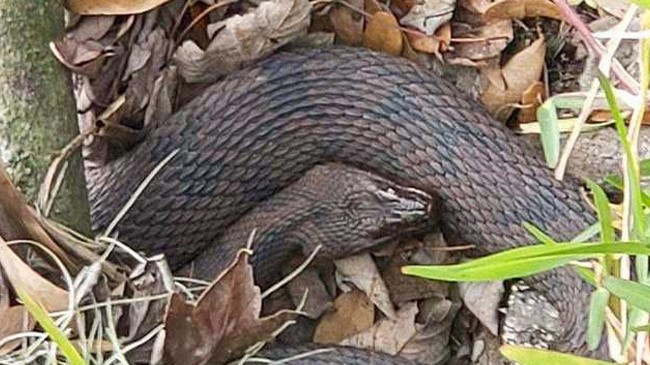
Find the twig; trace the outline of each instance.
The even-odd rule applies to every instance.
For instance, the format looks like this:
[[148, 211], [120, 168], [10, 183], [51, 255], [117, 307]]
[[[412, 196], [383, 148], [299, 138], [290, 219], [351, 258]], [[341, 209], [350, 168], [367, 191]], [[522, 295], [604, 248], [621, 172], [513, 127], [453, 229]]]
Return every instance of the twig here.
[[[606, 50], [605, 46], [593, 37], [591, 32], [565, 0], [553, 0], [562, 14], [564, 19], [577, 30], [586, 46], [596, 55], [602, 58]], [[629, 74], [617, 60], [613, 61], [612, 70], [614, 74], [624, 86], [627, 89], [637, 95], [639, 91], [639, 85], [637, 81], [632, 78]], [[631, 7], [637, 7], [632, 4]], [[619, 39], [621, 37], [615, 37]]]
[[[595, 78], [592, 82], [585, 101], [577, 120], [563, 150], [554, 175], [556, 179], [562, 180], [569, 160], [570, 155], [578, 139], [583, 126], [590, 114], [599, 89], [599, 83]], [[614, 54], [621, 41], [621, 38], [613, 38], [608, 44], [605, 54], [601, 54], [599, 65], [600, 71], [607, 76], [609, 73], [609, 68], [618, 62], [614, 59]], [[616, 27], [625, 30], [629, 26], [636, 12], [636, 7], [631, 5], [623, 19]], [[577, 17], [571, 8], [562, 0], [556, 0], [556, 3], [564, 3], [574, 18], [588, 34], [590, 38], [595, 41], [586, 27]]]

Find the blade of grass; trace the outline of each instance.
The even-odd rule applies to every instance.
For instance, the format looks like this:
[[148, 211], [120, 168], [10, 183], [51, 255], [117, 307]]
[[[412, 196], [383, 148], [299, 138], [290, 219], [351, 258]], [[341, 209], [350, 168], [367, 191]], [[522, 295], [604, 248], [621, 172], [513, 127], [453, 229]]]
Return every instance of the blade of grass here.
[[569, 365], [616, 365], [616, 363], [597, 360], [546, 350], [530, 348], [520, 346], [508, 345], [502, 345], [500, 351], [505, 357], [522, 365], [556, 364]]
[[636, 238], [642, 238], [644, 233], [643, 209], [641, 205], [641, 197], [639, 171], [638, 163], [636, 165], [632, 147], [627, 138], [627, 130], [611, 84], [605, 75], [599, 72], [598, 77], [600, 85], [606, 96], [624, 152], [626, 162], [626, 172], [629, 178], [630, 195], [630, 208], [633, 220], [632, 230]]
[[557, 242], [533, 225], [526, 222], [523, 222], [523, 227], [530, 233], [539, 241], [544, 244], [553, 245], [557, 244]]
[[603, 279], [603, 286], [612, 293], [625, 300], [630, 304], [646, 312], [650, 313], [650, 287], [633, 281], [618, 278], [611, 276], [609, 276]]
[[591, 295], [589, 310], [589, 314], [587, 336], [587, 342], [590, 350], [595, 350], [598, 346], [601, 340], [603, 329], [605, 322], [605, 316], [610, 294], [605, 288], [597, 288]]
[[31, 297], [28, 293], [17, 287], [16, 289], [15, 287], [16, 293], [30, 313], [49, 336], [58, 346], [63, 354], [71, 365], [84, 365], [85, 363], [83, 359], [63, 332], [56, 325], [49, 315], [42, 306]]
[[615, 240], [614, 231], [612, 224], [611, 212], [608, 199], [605, 193], [601, 187], [593, 181], [586, 179], [587, 184], [593, 194], [599, 222], [600, 226], [600, 230], [601, 240], [605, 242], [611, 242]]
[[554, 245], [540, 245], [521, 247], [502, 252], [460, 264], [450, 265], [418, 266], [402, 266], [402, 273], [432, 279], [448, 281], [483, 281], [516, 278], [531, 275], [558, 267], [573, 261], [599, 257], [604, 254], [611, 253], [618, 253], [638, 255], [647, 255], [650, 251], [650, 247], [646, 245], [637, 243], [619, 244], [606, 243], [568, 244]]

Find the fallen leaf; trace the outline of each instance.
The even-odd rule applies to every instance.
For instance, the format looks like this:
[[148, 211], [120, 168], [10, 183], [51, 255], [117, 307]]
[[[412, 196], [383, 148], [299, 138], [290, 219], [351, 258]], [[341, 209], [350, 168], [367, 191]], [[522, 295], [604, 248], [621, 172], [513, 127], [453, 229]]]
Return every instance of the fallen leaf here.
[[539, 38], [529, 46], [513, 56], [504, 66], [502, 70], [503, 77], [506, 83], [506, 90], [501, 90], [490, 83], [481, 96], [481, 100], [491, 114], [496, 118], [500, 120], [506, 120], [513, 111], [512, 104], [518, 103], [521, 99], [523, 92], [540, 79], [541, 73], [543, 69], [545, 54], [545, 43], [544, 38]]
[[483, 14], [485, 11], [493, 2], [492, 0], [458, 0], [458, 7], [463, 9], [466, 11], [461, 11], [459, 12], [461, 15], [465, 13], [470, 13], [472, 17], [478, 14]]
[[376, 13], [377, 12], [384, 10], [384, 9], [380, 3], [376, 0], [365, 0], [364, 4], [365, 6], [365, 11], [370, 14], [372, 15]]
[[390, 11], [399, 19], [409, 12], [416, 4], [416, 0], [394, 0], [387, 4]]
[[306, 0], [271, 0], [263, 2], [252, 11], [242, 16], [236, 15], [222, 21], [212, 24], [208, 28], [211, 44], [204, 50], [200, 49], [193, 41], [186, 41], [177, 49], [173, 57], [174, 61], [178, 64], [181, 75], [188, 83], [213, 81], [222, 75], [229, 73], [247, 64], [253, 63], [293, 40], [306, 33], [310, 21], [311, 3]]
[[[153, 296], [173, 291], [170, 287], [172, 281], [170, 272], [167, 264], [161, 256], [156, 256], [137, 266], [130, 275], [130, 280], [132, 293], [130, 297], [134, 299]], [[129, 330], [127, 335], [124, 340], [130, 342], [147, 334], [157, 326], [164, 315], [167, 304], [167, 300], [160, 299], [149, 301], [135, 301], [128, 306], [128, 316]], [[133, 351], [128, 355], [133, 356]], [[132, 356], [130, 362], [134, 362]]]
[[99, 40], [106, 35], [106, 34], [111, 28], [115, 20], [115, 16], [85, 16], [80, 17], [79, 21], [74, 27], [74, 28], [67, 32], [67, 36], [74, 39], [78, 42], [81, 42], [89, 40]]
[[241, 356], [248, 347], [258, 342], [271, 339], [273, 333], [285, 323], [295, 317], [296, 313], [292, 311], [281, 311], [267, 317], [260, 318], [262, 301], [260, 289], [254, 283], [252, 268], [248, 262], [249, 252], [241, 250], [232, 265], [223, 272], [201, 296], [196, 303], [187, 303], [180, 294], [174, 293], [171, 297], [165, 319], [166, 330], [168, 334], [165, 338], [164, 349], [164, 364], [186, 365], [203, 364], [207, 362], [221, 365], [231, 359]]
[[67, 309], [69, 300], [68, 292], [51, 283], [29, 267], [9, 246], [0, 236], [0, 265], [9, 283], [15, 288], [20, 288], [46, 309], [51, 312]]
[[537, 81], [530, 85], [522, 94], [521, 103], [522, 107], [517, 116], [519, 123], [527, 123], [536, 121], [537, 119], [536, 113], [538, 108], [545, 98], [545, 86], [543, 82]]
[[420, 302], [420, 312], [417, 317], [416, 330], [416, 334], [407, 342], [399, 353], [399, 355], [406, 358], [421, 364], [443, 364], [448, 358], [450, 352], [450, 348], [449, 344], [452, 325], [458, 317], [457, 314], [462, 305], [460, 302], [453, 302], [445, 298], [436, 297]]
[[445, 52], [448, 50], [451, 43], [452, 31], [450, 23], [446, 23], [439, 27], [435, 34], [440, 43], [440, 52]]
[[452, 18], [456, 2], [456, 0], [425, 0], [416, 3], [407, 14], [401, 17], [399, 21], [401, 25], [412, 27], [421, 31], [427, 35], [433, 35], [438, 28], [443, 24], [449, 22]]
[[376, 305], [378, 309], [388, 317], [394, 319], [396, 315], [388, 290], [370, 254], [359, 254], [337, 260], [335, 262], [337, 278], [341, 281], [351, 283], [366, 294], [370, 301]]
[[600, 10], [601, 8], [608, 13], [621, 20], [624, 17], [625, 13], [630, 5], [630, 1], [626, 0], [593, 0]]
[[393, 14], [384, 11], [380, 11], [373, 14], [368, 23], [364, 32], [364, 38], [363, 43], [364, 47], [377, 51], [386, 53], [397, 56], [401, 53], [403, 46], [402, 35], [397, 20]]
[[403, 348], [406, 343], [416, 334], [415, 321], [415, 317], [418, 312], [418, 306], [416, 302], [409, 302], [397, 311], [396, 321], [385, 318], [379, 321], [369, 329], [363, 332], [343, 340], [339, 344], [379, 351], [394, 355], [398, 354]]
[[[391, 259], [387, 267], [383, 273], [383, 277], [388, 289], [392, 302], [398, 304], [427, 298], [435, 295], [446, 296], [448, 292], [448, 284], [443, 282], [432, 280], [422, 280], [415, 277], [403, 275], [401, 272], [401, 267], [413, 263], [402, 256], [404, 255], [396, 254]], [[430, 261], [425, 264], [433, 264]]]
[[167, 2], [170, 0], [139, 0], [135, 1], [131, 0], [65, 0], [64, 5], [67, 9], [77, 14], [90, 15], [119, 15], [143, 13]]
[[496, 336], [498, 334], [499, 324], [498, 311], [500, 302], [503, 296], [504, 290], [503, 282], [499, 281], [493, 281], [489, 282], [465, 282], [459, 283], [460, 294], [466, 306], [479, 320], [486, 328]]
[[[0, 340], [11, 335], [32, 330], [35, 326], [35, 322], [32, 317], [28, 315], [26, 308], [21, 305], [5, 308], [0, 310], [0, 318], [3, 318], [0, 322]], [[4, 346], [0, 347], [0, 356], [4, 355], [9, 353], [21, 344], [21, 340], [16, 340], [6, 343]]]
[[500, 0], [487, 7], [483, 15], [483, 19], [487, 22], [499, 20], [520, 19], [535, 17], [546, 17], [559, 20], [563, 20], [562, 14], [557, 6], [551, 0]]
[[368, 329], [373, 325], [375, 316], [374, 307], [368, 298], [363, 292], [356, 290], [339, 295], [334, 302], [334, 310], [330, 313], [326, 313], [321, 319], [315, 331], [313, 341], [322, 344], [332, 344]]
[[349, 0], [349, 6], [345, 6], [341, 4], [335, 4], [330, 11], [329, 14], [330, 21], [338, 39], [344, 44], [355, 46], [361, 45], [363, 41], [364, 18], [360, 12], [349, 8], [362, 9], [364, 4], [364, 0]]
[[80, 42], [72, 38], [67, 37], [54, 41], [51, 45], [51, 49], [56, 58], [66, 67], [77, 74], [84, 75], [92, 78], [98, 75], [106, 58], [113, 56], [113, 50], [107, 49], [97, 41], [89, 40]]
[[464, 38], [465, 42], [455, 43], [453, 51], [449, 52], [448, 56], [451, 60], [456, 59], [467, 59], [473, 61], [479, 61], [501, 56], [501, 53], [507, 46], [513, 38], [512, 22], [507, 20], [487, 24], [471, 29], [471, 31], [459, 32], [454, 32], [454, 38]]
[[170, 66], [165, 68], [156, 80], [153, 86], [153, 89], [149, 98], [149, 102], [145, 111], [144, 126], [148, 126], [152, 123], [158, 121], [166, 120], [174, 111], [173, 107], [178, 85], [178, 72], [176, 66]]
[[485, 77], [492, 85], [502, 91], [506, 90], [507, 86], [501, 68], [500, 61], [500, 57], [496, 57], [491, 59], [486, 60], [485, 66], [481, 67], [480, 70], [481, 75]]
[[129, 53], [127, 61], [127, 65], [123, 75], [122, 80], [123, 81], [127, 80], [133, 73], [143, 68], [152, 55], [152, 48], [148, 47], [144, 44], [134, 44]]
[[435, 54], [439, 52], [440, 47], [440, 43], [437, 38], [430, 36], [418, 35], [410, 33], [407, 33], [407, 37], [412, 48], [420, 52], [431, 54]]

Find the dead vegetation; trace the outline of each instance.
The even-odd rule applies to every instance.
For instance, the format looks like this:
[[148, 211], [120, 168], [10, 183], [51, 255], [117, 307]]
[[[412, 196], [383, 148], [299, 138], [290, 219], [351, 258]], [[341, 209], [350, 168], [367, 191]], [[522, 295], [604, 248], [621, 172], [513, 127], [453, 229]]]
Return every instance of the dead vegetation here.
[[[85, 238], [47, 219], [47, 207], [52, 204], [59, 167], [57, 160], [46, 180], [38, 209], [29, 208], [4, 174], [0, 174], [0, 267], [0, 363], [57, 362], [61, 346], [28, 312], [17, 292], [25, 292], [53, 316], [57, 328], [87, 363], [103, 364], [144, 362], [174, 364], [220, 364], [250, 356], [286, 329], [285, 342], [295, 336], [323, 344], [351, 345], [400, 355], [426, 363], [496, 363], [494, 357], [502, 284], [456, 286], [402, 276], [399, 268], [407, 264], [437, 264], [455, 261], [458, 256], [435, 237], [404, 243], [371, 255], [357, 256], [338, 261], [324, 280], [311, 270], [301, 270], [295, 279], [274, 294], [263, 293], [254, 283], [247, 251], [242, 251], [235, 262], [211, 283], [171, 275], [162, 257], [146, 258], [104, 234], [95, 239]], [[262, 2], [153, 0], [139, 1], [68, 0], [67, 34], [51, 43], [52, 52], [73, 74], [80, 129], [85, 135], [83, 150], [87, 168], [103, 163], [114, 153], [141, 141], [146, 125], [171, 115], [216, 79], [264, 57], [290, 43], [320, 46], [336, 43], [370, 48], [438, 68], [440, 62], [463, 69], [453, 80], [480, 99], [494, 116], [504, 121], [539, 124], [537, 109], [561, 83], [575, 83], [579, 76], [563, 74], [563, 66], [583, 62], [587, 52], [570, 27], [577, 27], [580, 37], [586, 37], [583, 20], [562, 1], [522, 0], [394, 1], [386, 4], [373, 0], [270, 0]], [[626, 11], [614, 2], [598, 1], [593, 6], [581, 5], [581, 16], [621, 19]], [[544, 67], [562, 51], [565, 43], [573, 44], [574, 56], [560, 65], [552, 81]], [[625, 88], [635, 88], [624, 66], [614, 61], [613, 68]], [[592, 36], [586, 48], [602, 53], [602, 46]], [[602, 121], [604, 111], [595, 108], [592, 121]], [[460, 332], [481, 333], [474, 338]], [[558, 31], [550, 35], [545, 28]]]

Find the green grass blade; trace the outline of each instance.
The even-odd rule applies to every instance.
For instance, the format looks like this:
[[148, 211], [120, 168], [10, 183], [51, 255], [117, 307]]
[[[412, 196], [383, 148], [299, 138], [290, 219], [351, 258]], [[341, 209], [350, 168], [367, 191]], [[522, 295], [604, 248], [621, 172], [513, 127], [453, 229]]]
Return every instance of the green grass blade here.
[[596, 223], [590, 226], [583, 231], [571, 240], [572, 243], [581, 243], [586, 242], [590, 240], [600, 232], [600, 225]]
[[627, 138], [627, 130], [611, 84], [605, 75], [599, 72], [598, 77], [601, 87], [604, 92], [610, 108], [620, 140], [622, 144], [626, 160], [627, 172], [630, 178], [631, 200], [631, 208], [634, 221], [633, 233], [636, 238], [643, 237], [645, 222], [643, 219], [643, 211], [640, 184], [639, 171], [639, 167], [634, 156], [632, 148]]
[[605, 322], [605, 315], [610, 293], [605, 288], [598, 288], [591, 294], [591, 298], [589, 310], [589, 315], [587, 335], [587, 342], [590, 350], [595, 350], [598, 346], [601, 340], [603, 329]]
[[615, 238], [614, 231], [612, 224], [611, 212], [608, 199], [604, 191], [599, 185], [588, 179], [586, 181], [588, 186], [593, 193], [600, 226], [601, 241], [608, 242], [614, 241]]
[[646, 9], [650, 9], [650, 0], [630, 0], [630, 2], [635, 4], [641, 7]]
[[616, 363], [597, 360], [546, 350], [510, 345], [503, 345], [500, 349], [501, 352], [505, 357], [522, 365], [558, 364], [567, 365], [616, 365]]
[[608, 276], [602, 281], [605, 288], [618, 297], [625, 300], [630, 304], [646, 312], [650, 313], [650, 287], [636, 282], [618, 278], [612, 276]]
[[554, 245], [558, 243], [557, 242], [533, 225], [526, 222], [524, 222], [523, 227], [536, 238], [539, 242], [550, 245]]
[[575, 267], [577, 274], [581, 277], [588, 283], [594, 287], [598, 287], [599, 286], [597, 282], [596, 276], [593, 270], [584, 267], [578, 266]]
[[540, 124], [540, 137], [546, 161], [549, 168], [554, 168], [558, 162], [560, 154], [560, 136], [559, 125], [556, 108], [553, 99], [548, 99], [537, 109], [536, 116]]
[[509, 279], [531, 275], [563, 265], [572, 261], [599, 257], [605, 254], [617, 253], [637, 255], [646, 255], [650, 253], [650, 246], [633, 242], [626, 244], [601, 243], [573, 244], [569, 243], [554, 245], [538, 245], [521, 247], [498, 253], [464, 263], [452, 265], [415, 266], [415, 265], [402, 267], [402, 273], [426, 278], [447, 281], [480, 281]]
[[642, 177], [646, 177], [650, 176], [650, 159], [644, 159], [639, 162], [639, 168], [640, 176]]
[[43, 329], [58, 346], [63, 354], [71, 365], [85, 365], [85, 361], [83, 359], [66, 336], [53, 321], [45, 309], [26, 292], [19, 288], [15, 288], [17, 294], [29, 312], [36, 320]]

